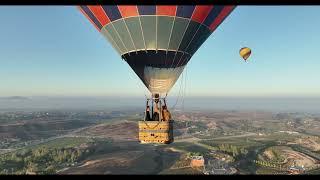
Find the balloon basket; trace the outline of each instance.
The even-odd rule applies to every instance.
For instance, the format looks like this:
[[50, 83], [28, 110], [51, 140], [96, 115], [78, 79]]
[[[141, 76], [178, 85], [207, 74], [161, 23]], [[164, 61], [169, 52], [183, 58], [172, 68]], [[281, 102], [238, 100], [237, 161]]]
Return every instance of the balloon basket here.
[[163, 144], [169, 144], [173, 142], [174, 141], [173, 134], [173, 120], [165, 121], [147, 121], [141, 120], [143, 121], [139, 121], [139, 141], [144, 144], [148, 143]]

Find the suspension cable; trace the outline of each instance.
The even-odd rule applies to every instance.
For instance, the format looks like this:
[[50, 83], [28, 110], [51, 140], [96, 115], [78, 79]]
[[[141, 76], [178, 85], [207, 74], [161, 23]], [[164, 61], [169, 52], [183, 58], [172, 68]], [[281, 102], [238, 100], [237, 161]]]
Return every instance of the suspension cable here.
[[185, 79], [184, 86], [183, 90], [184, 88], [182, 99], [182, 111], [184, 111], [184, 106], [185, 104], [184, 103], [186, 94], [187, 80], [187, 66], [186, 64], [185, 71]]
[[176, 108], [176, 104], [177, 105], [181, 95], [181, 93], [183, 82], [184, 73], [182, 73], [181, 76], [180, 85], [177, 98], [175, 103], [171, 108], [173, 111], [177, 109], [174, 108]]

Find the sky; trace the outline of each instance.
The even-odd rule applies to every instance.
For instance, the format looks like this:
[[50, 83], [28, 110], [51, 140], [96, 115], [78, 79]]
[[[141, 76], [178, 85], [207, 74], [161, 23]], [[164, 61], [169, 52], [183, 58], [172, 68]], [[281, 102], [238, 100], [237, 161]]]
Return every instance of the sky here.
[[[238, 6], [208, 39], [194, 55], [179, 80], [170, 92], [171, 95], [177, 95], [182, 82], [185, 95], [190, 96], [307, 96], [320, 96], [320, 34], [320, 6]], [[126, 62], [122, 61], [111, 45], [74, 6], [0, 6], [0, 96], [144, 96], [148, 91]], [[248, 62], [244, 62], [239, 55], [239, 49], [244, 46], [252, 48], [252, 54]]]

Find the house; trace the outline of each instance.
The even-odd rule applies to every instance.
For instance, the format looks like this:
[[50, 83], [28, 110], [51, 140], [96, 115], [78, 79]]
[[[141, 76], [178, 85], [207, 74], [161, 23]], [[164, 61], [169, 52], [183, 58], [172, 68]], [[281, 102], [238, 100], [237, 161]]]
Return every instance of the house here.
[[203, 167], [205, 163], [204, 158], [203, 156], [193, 156], [191, 157], [191, 161], [190, 165], [192, 168], [199, 167]]

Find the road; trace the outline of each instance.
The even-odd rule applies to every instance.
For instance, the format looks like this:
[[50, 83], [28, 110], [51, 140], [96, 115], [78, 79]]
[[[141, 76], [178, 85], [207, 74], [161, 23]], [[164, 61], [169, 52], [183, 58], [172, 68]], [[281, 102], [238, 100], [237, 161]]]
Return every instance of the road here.
[[243, 134], [239, 135], [227, 136], [218, 137], [214, 138], [202, 139], [195, 137], [186, 138], [180, 139], [176, 139], [175, 142], [191, 142], [193, 143], [204, 140], [218, 140], [225, 139], [236, 138], [245, 137], [254, 136], [258, 135], [255, 133], [250, 132]]

